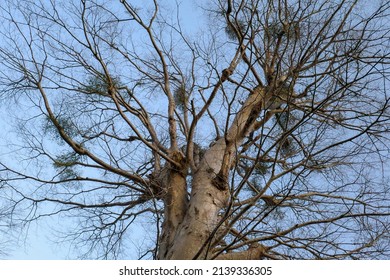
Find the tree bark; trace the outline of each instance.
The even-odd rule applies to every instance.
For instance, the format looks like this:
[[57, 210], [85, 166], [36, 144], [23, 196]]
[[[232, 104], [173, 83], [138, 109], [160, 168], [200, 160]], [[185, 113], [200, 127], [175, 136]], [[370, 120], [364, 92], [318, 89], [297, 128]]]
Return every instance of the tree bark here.
[[[177, 231], [174, 238], [169, 238], [171, 245], [164, 255], [164, 259], [206, 259], [212, 256], [208, 253], [205, 244], [210, 238], [212, 233], [218, 225], [220, 220], [219, 212], [228, 205], [230, 194], [227, 182], [228, 175], [231, 165], [234, 161], [237, 149], [243, 141], [244, 137], [250, 133], [262, 109], [264, 102], [264, 95], [265, 91], [261, 88], [257, 88], [250, 94], [225, 135], [225, 137], [221, 138], [211, 147], [206, 152], [197, 171], [193, 176], [192, 187], [188, 208], [181, 222], [167, 220], [164, 227], [170, 227], [171, 233], [173, 228], [172, 224], [178, 225]], [[241, 253], [251, 257], [258, 256], [259, 254], [254, 254], [252, 249], [251, 253]], [[228, 257], [227, 255], [224, 257], [234, 259], [240, 255]], [[179, 186], [172, 186], [172, 188], [182, 188]], [[166, 216], [166, 219], [171, 219], [174, 217]], [[168, 249], [165, 243], [164, 245], [164, 250]]]
[[245, 251], [235, 252], [228, 253], [219, 255], [214, 259], [221, 260], [250, 260], [261, 259], [264, 257], [266, 249], [263, 246], [260, 245], [252, 247]]
[[182, 163], [183, 167], [179, 170], [170, 164], [167, 164], [160, 177], [162, 190], [164, 193], [164, 215], [165, 219], [162, 227], [162, 231], [159, 242], [158, 259], [165, 259], [170, 246], [174, 242], [175, 234], [177, 231], [178, 227], [183, 220], [188, 206], [188, 201], [186, 177], [185, 169], [186, 169], [185, 163], [183, 162], [184, 158], [180, 152], [176, 151], [173, 154], [175, 161]]

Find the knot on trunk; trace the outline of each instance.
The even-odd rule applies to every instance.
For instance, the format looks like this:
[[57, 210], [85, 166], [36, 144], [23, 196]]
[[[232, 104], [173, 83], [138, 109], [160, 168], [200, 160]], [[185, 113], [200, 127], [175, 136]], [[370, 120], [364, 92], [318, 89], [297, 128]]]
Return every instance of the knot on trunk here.
[[218, 190], [222, 191], [226, 191], [228, 188], [228, 177], [220, 172], [215, 176], [217, 177], [213, 178], [212, 183]]

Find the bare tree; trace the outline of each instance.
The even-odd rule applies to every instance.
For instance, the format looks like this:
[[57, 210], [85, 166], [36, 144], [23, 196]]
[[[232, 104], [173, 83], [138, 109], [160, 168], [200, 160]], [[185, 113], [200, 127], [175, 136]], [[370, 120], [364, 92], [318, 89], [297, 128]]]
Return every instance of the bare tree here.
[[0, 49], [2, 97], [7, 100], [17, 122], [17, 138], [11, 147], [12, 159], [1, 159], [1, 181], [12, 191], [13, 213], [26, 213], [21, 220], [27, 222], [52, 215], [67, 216], [78, 220], [65, 236], [85, 253], [80, 257], [112, 258], [127, 255], [133, 232], [141, 232], [146, 241], [139, 248], [139, 258], [168, 259], [323, 259], [388, 258], [390, 253], [390, 188], [385, 175], [389, 157], [388, 141], [390, 121], [388, 86], [390, 55], [389, 20], [390, 4], [385, 1], [362, 1], [294, 0], [220, 0], [204, 3], [204, 21], [198, 32], [190, 32], [181, 17], [181, 6], [160, 6], [160, 1], [65, 1], [8, 1], [2, 7], [2, 41]]

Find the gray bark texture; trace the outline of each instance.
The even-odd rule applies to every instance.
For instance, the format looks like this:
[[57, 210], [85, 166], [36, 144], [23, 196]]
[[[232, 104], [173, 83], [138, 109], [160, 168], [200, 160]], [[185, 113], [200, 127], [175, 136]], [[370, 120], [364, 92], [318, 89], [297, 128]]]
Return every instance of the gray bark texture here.
[[[213, 254], [208, 249], [221, 222], [220, 211], [227, 206], [231, 194], [227, 182], [231, 166], [234, 162], [237, 149], [241, 144], [245, 136], [252, 130], [258, 116], [265, 101], [265, 93], [263, 89], [257, 88], [250, 94], [232, 123], [225, 137], [218, 139], [205, 153], [193, 177], [189, 202], [187, 201], [186, 182], [179, 172], [171, 170], [165, 187], [167, 191], [165, 206], [166, 212], [159, 252], [159, 258], [164, 259], [201, 259], [214, 258]], [[224, 259], [236, 259], [240, 258], [249, 259], [253, 258], [257, 259], [261, 257], [262, 250], [251, 248], [247, 251], [222, 255], [217, 258]]]

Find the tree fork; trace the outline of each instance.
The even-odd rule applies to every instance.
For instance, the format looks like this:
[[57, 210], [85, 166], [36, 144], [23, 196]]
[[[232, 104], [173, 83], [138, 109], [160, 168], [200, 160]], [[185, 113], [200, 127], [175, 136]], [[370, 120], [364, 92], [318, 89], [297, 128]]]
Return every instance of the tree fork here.
[[264, 91], [260, 89], [251, 91], [246, 100], [226, 134], [226, 137], [220, 139], [211, 147], [206, 151], [199, 168], [193, 177], [191, 197], [185, 217], [180, 225], [175, 238], [175, 242], [166, 256], [169, 259], [191, 259], [195, 257], [199, 259], [207, 258], [207, 251], [203, 246], [207, 241], [220, 220], [219, 213], [223, 208], [227, 206], [230, 194], [227, 184], [227, 179], [230, 171], [225, 166], [229, 166], [234, 159], [236, 150], [240, 145], [245, 137], [251, 130], [257, 116], [253, 116], [255, 111], [258, 115], [261, 111], [261, 105], [264, 99]]

